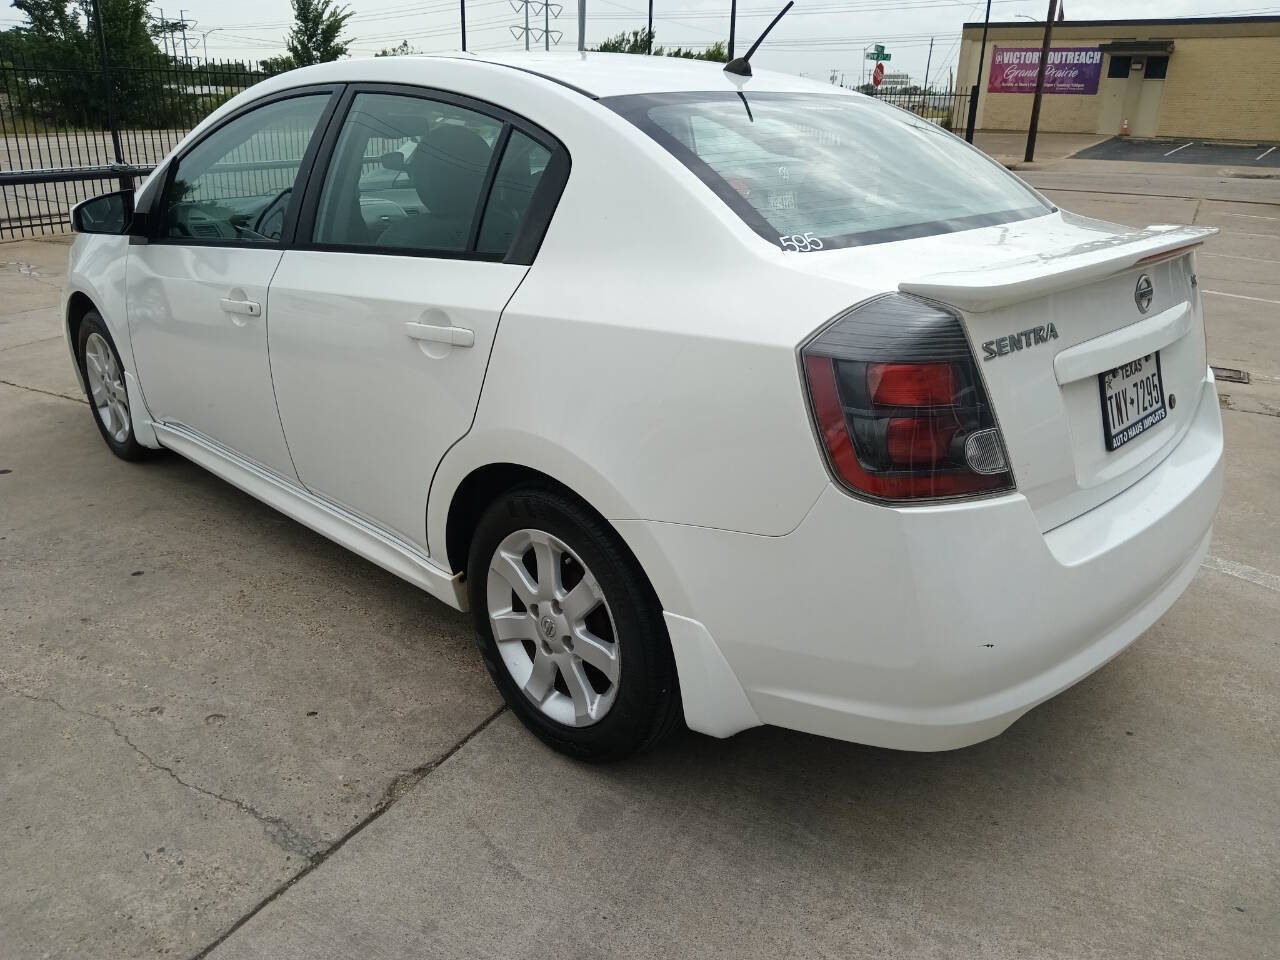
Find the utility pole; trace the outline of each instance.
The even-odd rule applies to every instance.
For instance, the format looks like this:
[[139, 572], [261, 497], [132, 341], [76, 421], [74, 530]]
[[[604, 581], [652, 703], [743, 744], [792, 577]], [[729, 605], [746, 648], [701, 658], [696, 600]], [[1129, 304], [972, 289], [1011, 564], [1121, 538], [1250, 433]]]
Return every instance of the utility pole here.
[[929, 80], [929, 75], [931, 67], [931, 60], [934, 43], [934, 38], [931, 36], [924, 80], [924, 94], [927, 98], [929, 90], [928, 88]]
[[586, 0], [578, 0], [578, 43], [577, 48], [579, 52], [585, 52], [586, 9]]
[[529, 6], [530, 0], [524, 0], [523, 4], [524, 10], [524, 40], [526, 53], [530, 50], [530, 21]]
[[466, 25], [465, 0], [460, 0], [461, 45], [462, 52], [467, 52]]
[[1058, 0], [1049, 0], [1049, 4], [1037, 74], [1037, 82], [1033, 102], [1026, 149], [1024, 160], [1028, 163], [1033, 162], [1044, 86], [1054, 22], [1056, 16]]
[[728, 58], [731, 62], [735, 56], [736, 11], [736, 0], [731, 0], [731, 17], [728, 48]]
[[653, 0], [649, 0], [648, 7], [648, 18], [647, 22], [648, 40], [648, 52], [651, 56], [653, 49]]
[[186, 26], [187, 28], [187, 22], [185, 18], [185, 10], [180, 9], [180, 20], [182, 32], [183, 46], [183, 56], [184, 62], [190, 67], [190, 61], [188, 52]]
[[169, 54], [169, 38], [167, 28], [167, 24], [164, 18], [164, 13], [163, 8], [158, 8], [162, 40], [164, 44], [166, 58]]
[[977, 76], [971, 89], [971, 93], [965, 139], [969, 144], [973, 142], [976, 123], [979, 99], [979, 94], [985, 58], [991, 7], [991, 0], [987, 0]]

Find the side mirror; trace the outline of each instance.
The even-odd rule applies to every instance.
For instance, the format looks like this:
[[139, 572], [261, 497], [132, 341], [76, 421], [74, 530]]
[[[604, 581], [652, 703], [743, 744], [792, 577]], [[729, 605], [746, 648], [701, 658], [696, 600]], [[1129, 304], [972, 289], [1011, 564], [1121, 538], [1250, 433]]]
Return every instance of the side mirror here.
[[386, 169], [396, 171], [404, 171], [407, 165], [403, 154], [398, 151], [392, 151], [382, 155], [379, 161], [381, 166]]
[[134, 191], [124, 190], [99, 196], [76, 205], [73, 209], [71, 218], [74, 231], [79, 233], [121, 235], [128, 233], [134, 212]]

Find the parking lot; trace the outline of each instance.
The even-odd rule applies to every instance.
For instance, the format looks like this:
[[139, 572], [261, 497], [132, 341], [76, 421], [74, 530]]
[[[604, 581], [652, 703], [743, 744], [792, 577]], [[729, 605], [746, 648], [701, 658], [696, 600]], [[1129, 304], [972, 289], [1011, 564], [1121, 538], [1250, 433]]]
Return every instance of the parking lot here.
[[1248, 372], [1250, 383], [1219, 383], [1227, 440], [1227, 489], [1209, 558], [1185, 597], [1124, 655], [987, 743], [946, 754], [901, 754], [762, 727], [723, 742], [687, 733], [630, 763], [591, 768], [550, 753], [503, 710], [471, 644], [469, 620], [173, 455], [137, 466], [114, 459], [96, 433], [60, 334], [57, 300], [68, 248], [57, 240], [0, 244], [0, 892], [0, 957], [371, 958], [415, 957], [1248, 958], [1276, 957], [1280, 924], [1280, 180], [1221, 176], [1173, 159], [1158, 166], [1061, 160], [1022, 174], [1070, 211], [1128, 223], [1198, 223], [1221, 229], [1198, 259], [1213, 364]]
[[1260, 167], [1280, 168], [1280, 145], [1269, 142], [1241, 143], [1179, 139], [1131, 139], [1127, 137], [1115, 137], [1087, 148], [1075, 155], [1080, 159], [1118, 161], [1213, 165], [1217, 166]]

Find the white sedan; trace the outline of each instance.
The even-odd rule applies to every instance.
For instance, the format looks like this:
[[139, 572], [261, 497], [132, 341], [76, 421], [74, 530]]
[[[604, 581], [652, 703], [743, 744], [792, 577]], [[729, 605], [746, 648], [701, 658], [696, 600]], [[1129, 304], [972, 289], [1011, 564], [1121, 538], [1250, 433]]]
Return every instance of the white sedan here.
[[1211, 230], [1162, 226], [1137, 231], [1070, 215], [937, 125], [856, 94], [782, 74], [735, 75], [709, 63], [591, 54], [346, 60], [276, 76], [236, 97], [196, 127], [137, 192], [103, 196], [78, 207], [65, 304], [66, 336], [104, 439], [125, 460], [169, 448], [456, 608], [473, 610], [481, 655], [511, 709], [547, 744], [581, 758], [617, 758], [653, 743], [678, 724], [721, 738], [763, 723], [894, 748], [937, 751], [982, 741], [1117, 655], [1169, 608], [1197, 572], [1221, 493], [1222, 434], [1195, 273], [1194, 249]]

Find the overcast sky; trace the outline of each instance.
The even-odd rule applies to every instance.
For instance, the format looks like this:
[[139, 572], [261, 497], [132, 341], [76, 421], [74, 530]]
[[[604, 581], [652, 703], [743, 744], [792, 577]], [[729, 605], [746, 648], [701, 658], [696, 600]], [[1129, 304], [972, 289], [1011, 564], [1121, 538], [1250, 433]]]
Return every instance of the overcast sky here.
[[[827, 79], [833, 71], [843, 71], [851, 84], [861, 77], [864, 46], [881, 41], [894, 56], [887, 67], [923, 77], [931, 37], [936, 38], [929, 76], [945, 85], [948, 69], [955, 65], [960, 27], [965, 21], [982, 19], [984, 0], [799, 0], [753, 60], [760, 66]], [[258, 58], [280, 54], [292, 14], [289, 0], [175, 0], [163, 9], [166, 19], [177, 19], [182, 8], [188, 21], [187, 43], [192, 56], [202, 56], [206, 41], [209, 58]], [[459, 49], [458, 0], [347, 0], [355, 15], [349, 26], [353, 56], [362, 57], [405, 40], [423, 53]], [[1064, 0], [1067, 19], [1280, 14], [1280, 2], [1267, 5], [1257, 0]], [[659, 45], [702, 46], [728, 36], [729, 0], [655, 0], [655, 28]], [[524, 41], [512, 36], [509, 28], [523, 26], [523, 12], [513, 9], [512, 0], [467, 0], [468, 44], [472, 50], [521, 49]], [[587, 37], [589, 46], [612, 34], [645, 26], [648, 0], [587, 0]], [[786, 0], [739, 0], [738, 29], [740, 53], [755, 37]], [[992, 20], [1044, 19], [1049, 0], [992, 0]], [[562, 0], [564, 10], [552, 26], [564, 33], [560, 48], [571, 51], [576, 43], [576, 0]], [[2, 27], [22, 22], [20, 14], [11, 9], [0, 14]], [[532, 19], [541, 24], [540, 5]], [[152, 12], [159, 16], [160, 5], [152, 3]]]

